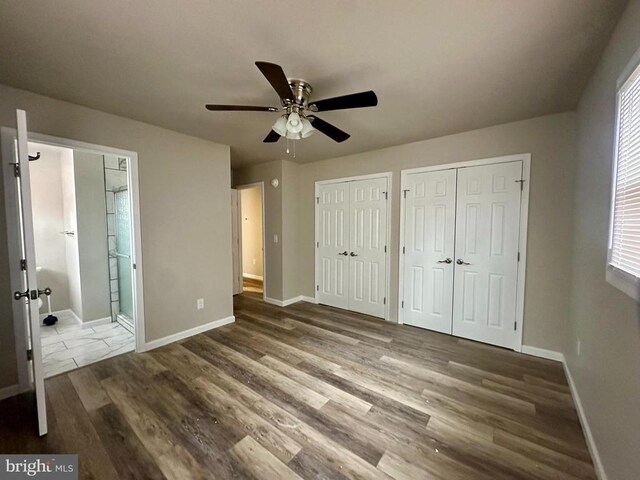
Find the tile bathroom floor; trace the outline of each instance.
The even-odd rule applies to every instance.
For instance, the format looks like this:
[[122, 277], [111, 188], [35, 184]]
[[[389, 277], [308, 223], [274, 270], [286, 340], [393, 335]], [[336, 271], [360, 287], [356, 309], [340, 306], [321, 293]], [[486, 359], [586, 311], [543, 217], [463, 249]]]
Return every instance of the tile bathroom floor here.
[[133, 334], [116, 322], [84, 328], [70, 313], [60, 313], [56, 324], [52, 326], [40, 326], [44, 375], [47, 378], [114, 356], [135, 350], [135, 338]]

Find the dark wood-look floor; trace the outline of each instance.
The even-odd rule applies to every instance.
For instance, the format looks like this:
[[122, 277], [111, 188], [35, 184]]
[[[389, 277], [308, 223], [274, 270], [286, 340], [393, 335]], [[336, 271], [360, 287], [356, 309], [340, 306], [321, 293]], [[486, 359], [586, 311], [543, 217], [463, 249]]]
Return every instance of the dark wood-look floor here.
[[596, 479], [561, 364], [418, 329], [394, 325], [344, 311], [303, 303], [284, 308], [267, 305], [248, 294], [235, 297], [237, 323], [142, 354], [127, 354], [47, 380], [50, 434], [40, 440], [35, 436], [29, 395], [0, 402], [0, 451], [6, 453], [79, 453], [82, 478], [240, 478], [285, 479], [310, 478], [335, 479], [355, 478], [436, 479]]

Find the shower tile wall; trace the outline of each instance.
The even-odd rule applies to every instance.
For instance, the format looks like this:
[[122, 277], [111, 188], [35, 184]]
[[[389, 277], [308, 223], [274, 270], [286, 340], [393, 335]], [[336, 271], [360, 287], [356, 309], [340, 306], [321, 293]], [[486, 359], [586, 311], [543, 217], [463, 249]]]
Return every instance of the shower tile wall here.
[[126, 188], [127, 184], [127, 159], [119, 157], [115, 155], [104, 155], [104, 161], [106, 196], [107, 226], [109, 257], [110, 290], [111, 294], [111, 313], [113, 322], [117, 320], [117, 315], [120, 311], [119, 299], [117, 258], [111, 256], [111, 252], [115, 252], [116, 248], [116, 217], [115, 192], [122, 188]]

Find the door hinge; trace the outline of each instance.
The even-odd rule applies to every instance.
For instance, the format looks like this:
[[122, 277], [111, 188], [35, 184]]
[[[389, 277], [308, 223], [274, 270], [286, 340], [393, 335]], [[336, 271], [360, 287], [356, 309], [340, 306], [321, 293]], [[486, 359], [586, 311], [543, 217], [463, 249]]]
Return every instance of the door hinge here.
[[319, 248], [319, 242], [316, 242], [316, 248]]
[[384, 248], [384, 252], [387, 253], [387, 247], [385, 244]]
[[319, 200], [320, 198], [319, 197], [315, 197], [316, 201], [316, 204], [319, 204]]
[[403, 245], [402, 252], [404, 255], [406, 250], [404, 246]]
[[527, 180], [522, 179], [514, 181], [517, 183], [520, 183], [521, 192], [523, 189], [524, 182]]
[[388, 198], [388, 192], [384, 191], [386, 192], [383, 192], [385, 197], [385, 200], [389, 199]]
[[521, 258], [520, 252], [518, 252], [517, 255], [517, 261], [520, 262], [520, 258]]
[[518, 321], [514, 322], [514, 331], [518, 330], [517, 329], [517, 322]]
[[14, 166], [14, 176], [17, 178], [19, 178], [21, 174], [20, 169], [20, 167], [18, 163], [15, 163]]
[[383, 304], [387, 305], [386, 304], [386, 297], [384, 297], [383, 300]]
[[316, 286], [316, 291], [319, 291], [319, 285]]
[[407, 190], [403, 190], [403, 198], [405, 198], [406, 200], [407, 194], [408, 191], [409, 193], [410, 189], [409, 189], [405, 189]]
[[20, 262], [20, 267], [21, 271], [26, 271], [26, 259], [21, 259]]
[[401, 308], [404, 308], [404, 301], [402, 301], [401, 304]]
[[27, 355], [27, 361], [32, 361], [33, 359], [33, 350], [31, 349], [29, 349], [26, 351]]
[[134, 263], [133, 262], [132, 267], [135, 271], [137, 269], [137, 265], [138, 264]]

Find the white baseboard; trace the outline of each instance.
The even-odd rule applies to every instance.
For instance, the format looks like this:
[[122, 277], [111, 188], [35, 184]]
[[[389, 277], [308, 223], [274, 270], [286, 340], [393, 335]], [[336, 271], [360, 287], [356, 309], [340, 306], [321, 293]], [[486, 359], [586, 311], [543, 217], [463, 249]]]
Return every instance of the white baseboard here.
[[563, 357], [563, 363], [565, 374], [567, 378], [569, 386], [577, 411], [579, 418], [585, 437], [588, 449], [590, 453], [598, 479], [601, 480], [608, 480], [608, 477], [606, 473], [590, 427], [581, 400], [565, 358]]
[[20, 393], [20, 388], [19, 384], [14, 384], [16, 385], [11, 385], [6, 387], [0, 388], [0, 400], [14, 396]]
[[89, 321], [82, 322], [83, 328], [89, 328], [105, 324], [111, 323], [112, 319], [110, 316], [109, 317], [105, 317]]
[[562, 363], [572, 396], [586, 440], [587, 446], [593, 462], [598, 480], [609, 480], [605, 471], [585, 412], [578, 392], [564, 355], [560, 352], [553, 351], [535, 347], [523, 345], [521, 351], [523, 353], [547, 359], [558, 361]]
[[562, 353], [558, 352], [531, 346], [523, 345], [521, 351], [522, 353], [538, 357], [556, 361], [560, 362], [564, 362], [564, 356]]
[[301, 296], [297, 296], [283, 301], [266, 297], [265, 298], [265, 302], [271, 304], [281, 307], [285, 307], [302, 301], [308, 301], [315, 302], [315, 300], [310, 297]]
[[315, 297], [301, 296], [301, 300], [309, 303], [318, 304], [318, 302]]
[[192, 336], [199, 334], [212, 329], [218, 328], [236, 321], [234, 316], [230, 316], [225, 318], [221, 319], [196, 327], [171, 335], [155, 340], [146, 343], [145, 346], [144, 351], [148, 351]]
[[242, 276], [251, 279], [263, 281], [263, 276], [252, 274], [247, 273], [243, 273]]

